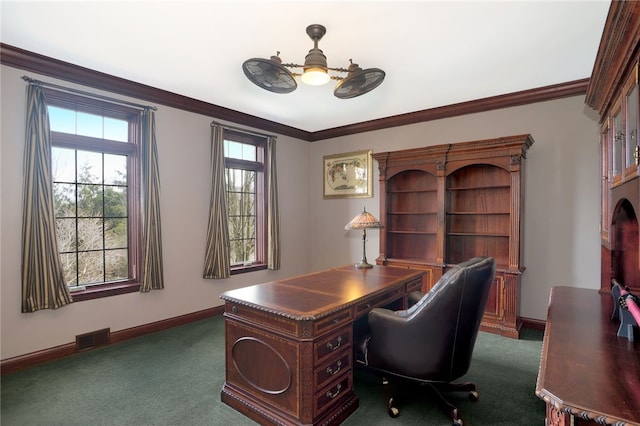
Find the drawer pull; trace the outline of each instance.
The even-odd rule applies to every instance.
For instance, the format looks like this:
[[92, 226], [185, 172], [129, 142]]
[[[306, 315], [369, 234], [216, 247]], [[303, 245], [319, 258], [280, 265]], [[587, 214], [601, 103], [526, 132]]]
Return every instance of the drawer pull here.
[[330, 375], [332, 376], [340, 372], [342, 363], [340, 359], [336, 364], [336, 369], [334, 370], [331, 366], [327, 367], [326, 372]]
[[338, 396], [341, 390], [341, 383], [340, 383], [336, 386], [336, 390], [333, 394], [331, 391], [327, 391], [326, 395], [328, 399], [333, 399]]
[[342, 340], [342, 336], [339, 336], [337, 339], [337, 343], [335, 347], [332, 342], [327, 342], [326, 346], [329, 350], [334, 351], [338, 349], [341, 345]]
[[236, 306], [232, 306], [231, 311], [233, 312], [231, 313], [237, 314], [238, 312], [238, 308]]

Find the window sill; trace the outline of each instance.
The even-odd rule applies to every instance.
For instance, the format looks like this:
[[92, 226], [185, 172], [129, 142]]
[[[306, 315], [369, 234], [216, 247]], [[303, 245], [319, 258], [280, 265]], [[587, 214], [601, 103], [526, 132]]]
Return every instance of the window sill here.
[[81, 291], [71, 292], [71, 295], [74, 302], [97, 299], [100, 298], [129, 293], [140, 291], [140, 283], [134, 282], [136, 283], [125, 283], [107, 284], [89, 287], [86, 289]]
[[233, 267], [231, 269], [231, 275], [236, 275], [244, 273], [252, 272], [260, 270], [263, 270], [267, 269], [267, 264], [259, 263], [261, 264], [254, 264], [246, 266], [242, 265]]

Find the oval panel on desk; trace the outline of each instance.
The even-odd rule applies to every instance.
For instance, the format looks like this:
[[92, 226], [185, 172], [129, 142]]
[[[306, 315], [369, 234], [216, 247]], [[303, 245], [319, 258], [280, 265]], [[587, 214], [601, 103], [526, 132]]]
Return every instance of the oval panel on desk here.
[[[237, 340], [234, 344], [231, 352], [233, 362], [238, 373], [251, 385], [262, 392], [272, 394], [279, 394], [284, 392], [291, 386], [291, 372], [285, 360], [275, 349], [265, 342], [252, 337], [245, 337]], [[257, 358], [261, 360], [260, 363], [256, 362]], [[268, 365], [268, 369], [263, 367]]]

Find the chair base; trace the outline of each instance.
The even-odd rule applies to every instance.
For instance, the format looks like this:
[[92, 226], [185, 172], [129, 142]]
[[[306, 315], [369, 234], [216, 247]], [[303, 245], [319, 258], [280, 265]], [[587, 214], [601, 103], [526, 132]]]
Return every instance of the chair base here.
[[[454, 426], [462, 426], [463, 422], [459, 417], [457, 407], [451, 403], [444, 397], [443, 392], [469, 392], [469, 398], [473, 401], [478, 401], [478, 394], [475, 383], [470, 382], [458, 383], [446, 383], [420, 382], [419, 385], [427, 388], [434, 397], [436, 401], [444, 411], [448, 413]], [[390, 417], [395, 418], [401, 414], [397, 404], [398, 398], [397, 387], [390, 387], [387, 379], [383, 377], [383, 384], [386, 390], [387, 404], [387, 412]]]

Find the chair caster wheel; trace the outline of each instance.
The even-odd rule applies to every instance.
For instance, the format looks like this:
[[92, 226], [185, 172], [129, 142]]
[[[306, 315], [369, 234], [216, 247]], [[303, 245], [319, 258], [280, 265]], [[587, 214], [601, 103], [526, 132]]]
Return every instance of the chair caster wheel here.
[[471, 401], [478, 401], [479, 397], [479, 395], [477, 391], [470, 391], [468, 396]]
[[394, 406], [394, 398], [390, 398], [388, 401], [388, 415], [392, 418], [396, 418], [398, 417], [400, 413], [398, 408]]
[[400, 413], [397, 407], [390, 407], [388, 410], [388, 415], [392, 418], [396, 418], [398, 417]]
[[387, 403], [387, 407], [389, 407], [388, 411], [387, 409], [387, 414], [393, 419], [394, 419], [400, 415], [400, 410], [396, 407], [394, 403], [393, 398], [389, 398], [389, 400]]

